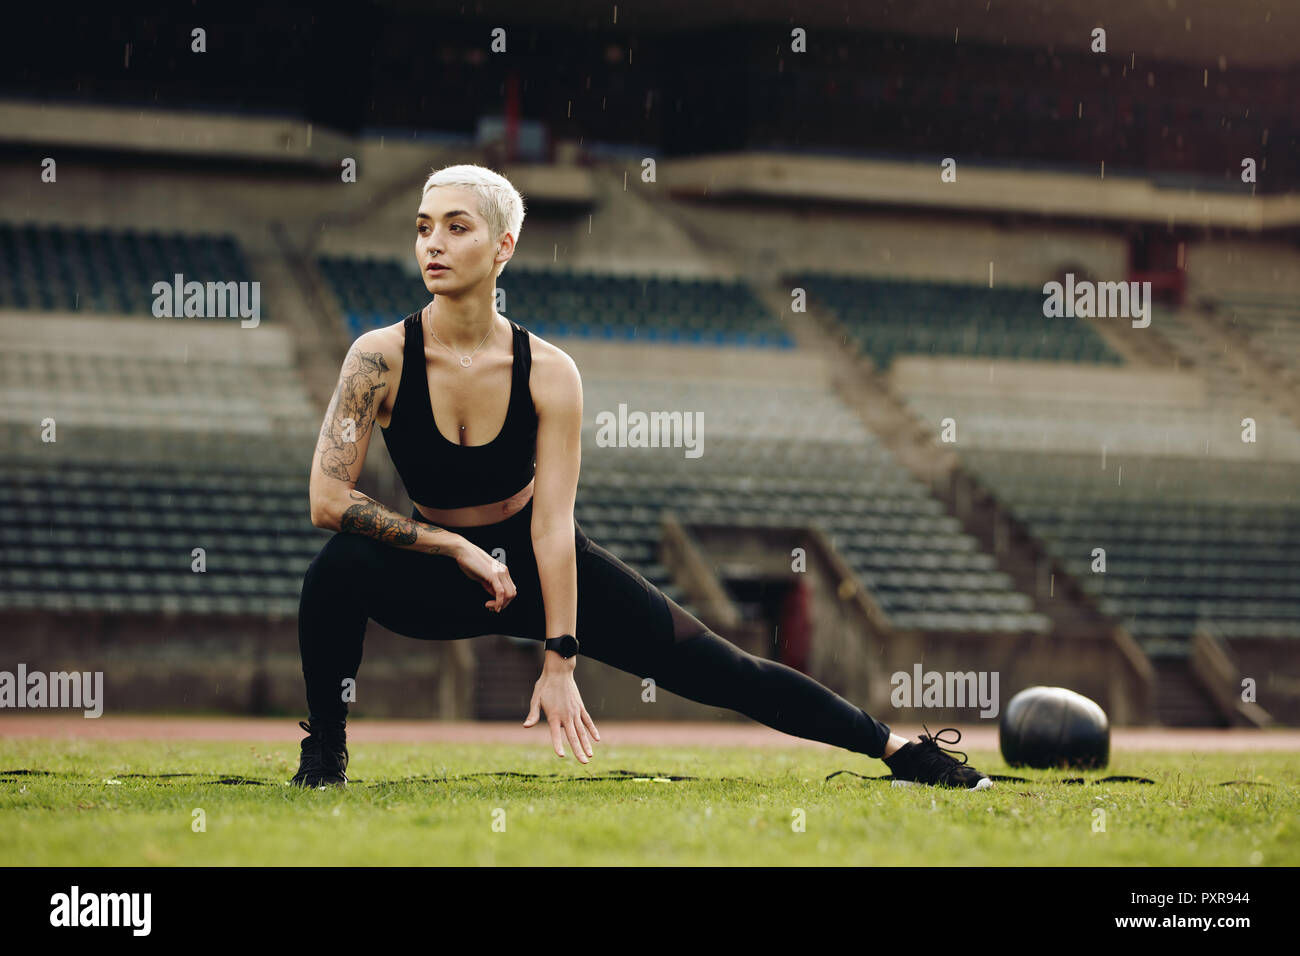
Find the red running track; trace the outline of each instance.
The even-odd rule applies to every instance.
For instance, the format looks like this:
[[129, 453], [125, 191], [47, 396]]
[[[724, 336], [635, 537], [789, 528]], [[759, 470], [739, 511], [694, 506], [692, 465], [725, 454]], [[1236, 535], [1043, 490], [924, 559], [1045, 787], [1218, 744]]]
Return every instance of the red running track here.
[[[108, 715], [94, 718], [56, 714], [18, 714], [11, 712], [0, 715], [0, 737], [107, 739], [274, 741], [298, 741], [303, 735], [295, 718], [278, 718]], [[790, 736], [755, 723], [707, 722], [608, 722], [597, 722], [604, 745], [697, 747], [706, 746], [838, 748]], [[1300, 729], [1270, 729], [1112, 728], [1112, 751], [1194, 751], [1211, 752], [1285, 751], [1300, 752]], [[549, 733], [542, 724], [527, 729], [513, 722], [491, 722], [384, 720], [359, 718], [348, 724], [349, 742], [455, 743], [485, 742], [549, 746]], [[997, 725], [959, 725], [962, 736], [958, 749], [998, 750]], [[920, 726], [890, 725], [895, 732], [914, 739]], [[936, 734], [944, 725], [930, 724]]]

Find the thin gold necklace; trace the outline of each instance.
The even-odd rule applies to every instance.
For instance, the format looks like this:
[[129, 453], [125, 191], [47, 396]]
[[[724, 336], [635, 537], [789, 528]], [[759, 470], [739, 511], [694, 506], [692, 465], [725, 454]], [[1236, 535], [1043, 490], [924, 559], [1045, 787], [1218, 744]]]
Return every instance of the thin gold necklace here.
[[454, 355], [458, 355], [459, 364], [463, 367], [468, 368], [472, 366], [472, 356], [482, 345], [490, 335], [491, 331], [491, 326], [488, 331], [483, 340], [472, 352], [467, 355], [460, 355], [444, 343], [438, 338], [433, 330], [432, 323], [432, 315], [429, 318], [429, 330], [431, 335]]

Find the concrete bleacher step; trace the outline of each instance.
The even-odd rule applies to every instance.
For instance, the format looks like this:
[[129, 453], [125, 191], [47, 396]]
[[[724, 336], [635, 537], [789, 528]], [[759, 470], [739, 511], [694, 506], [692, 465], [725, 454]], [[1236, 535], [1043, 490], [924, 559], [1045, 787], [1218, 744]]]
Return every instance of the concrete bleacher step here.
[[1179, 656], [1159, 656], [1151, 658], [1156, 674], [1155, 710], [1157, 721], [1167, 726], [1224, 727], [1228, 725], [1212, 704], [1208, 695], [1191, 670], [1190, 658]]
[[522, 720], [526, 714], [533, 687], [538, 679], [543, 657], [536, 647], [529, 647], [501, 636], [474, 641], [471, 648], [474, 658], [474, 720]]

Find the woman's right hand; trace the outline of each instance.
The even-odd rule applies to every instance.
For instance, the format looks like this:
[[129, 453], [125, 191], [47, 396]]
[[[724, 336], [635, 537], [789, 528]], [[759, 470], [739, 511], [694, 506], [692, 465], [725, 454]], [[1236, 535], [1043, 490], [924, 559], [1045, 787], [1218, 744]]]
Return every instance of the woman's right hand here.
[[465, 538], [456, 556], [457, 563], [463, 572], [470, 578], [479, 582], [493, 598], [484, 604], [487, 609], [498, 612], [504, 609], [516, 595], [517, 591], [505, 565]]

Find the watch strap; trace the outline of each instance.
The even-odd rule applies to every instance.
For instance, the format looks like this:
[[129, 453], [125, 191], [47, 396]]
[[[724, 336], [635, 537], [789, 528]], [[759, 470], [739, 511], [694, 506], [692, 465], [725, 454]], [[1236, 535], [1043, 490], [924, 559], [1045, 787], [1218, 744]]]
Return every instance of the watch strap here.
[[567, 660], [577, 655], [579, 644], [574, 635], [565, 634], [555, 637], [546, 639], [544, 643], [545, 649], [555, 651]]

